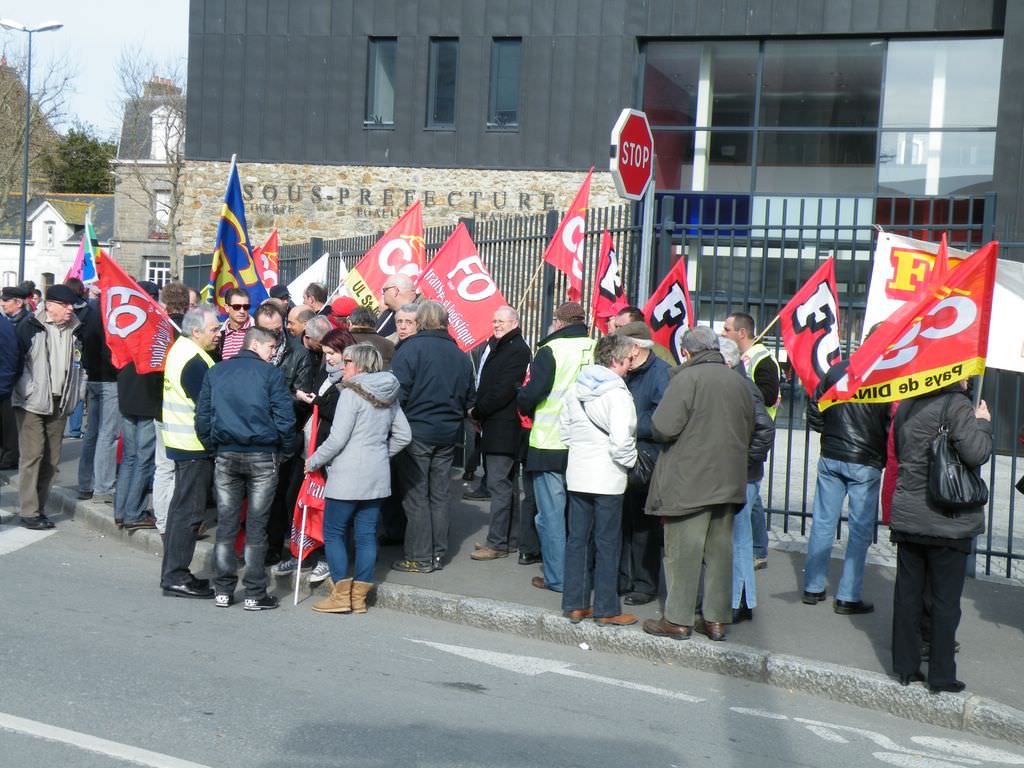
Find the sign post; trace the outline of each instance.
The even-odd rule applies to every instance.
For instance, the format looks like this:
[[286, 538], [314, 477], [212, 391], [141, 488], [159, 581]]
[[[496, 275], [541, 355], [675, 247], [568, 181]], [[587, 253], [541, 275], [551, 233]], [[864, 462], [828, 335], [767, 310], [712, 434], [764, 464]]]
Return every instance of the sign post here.
[[642, 306], [650, 294], [652, 265], [654, 202], [654, 139], [648, 120], [644, 112], [629, 108], [623, 109], [612, 129], [609, 167], [618, 192], [621, 197], [635, 201], [643, 200], [643, 215], [637, 303]]

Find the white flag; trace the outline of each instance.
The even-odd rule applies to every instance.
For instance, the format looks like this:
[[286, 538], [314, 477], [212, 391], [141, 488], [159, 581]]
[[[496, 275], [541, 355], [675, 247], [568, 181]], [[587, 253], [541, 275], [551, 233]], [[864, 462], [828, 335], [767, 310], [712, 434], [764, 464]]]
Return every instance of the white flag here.
[[[293, 302], [300, 303], [304, 291], [309, 284], [315, 282], [326, 284], [329, 257], [330, 253], [325, 253], [298, 276], [288, 284], [288, 290]], [[344, 281], [348, 271], [342, 261], [339, 265], [340, 272], [339, 277], [339, 286], [341, 295], [347, 295], [344, 286]], [[340, 291], [336, 287], [329, 295], [333, 296], [338, 295]]]

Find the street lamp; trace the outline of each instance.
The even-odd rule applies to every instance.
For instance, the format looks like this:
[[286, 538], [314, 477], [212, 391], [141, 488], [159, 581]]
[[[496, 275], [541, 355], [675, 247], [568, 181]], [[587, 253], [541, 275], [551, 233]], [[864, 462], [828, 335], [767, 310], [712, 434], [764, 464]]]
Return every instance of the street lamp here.
[[57, 30], [63, 27], [61, 22], [51, 21], [30, 27], [13, 20], [4, 18], [0, 20], [0, 27], [11, 30], [25, 32], [28, 37], [28, 47], [26, 81], [26, 96], [23, 167], [22, 214], [18, 277], [19, 283], [25, 280], [25, 257], [27, 233], [27, 214], [29, 167], [29, 144], [31, 113], [31, 72], [32, 38], [33, 33]]

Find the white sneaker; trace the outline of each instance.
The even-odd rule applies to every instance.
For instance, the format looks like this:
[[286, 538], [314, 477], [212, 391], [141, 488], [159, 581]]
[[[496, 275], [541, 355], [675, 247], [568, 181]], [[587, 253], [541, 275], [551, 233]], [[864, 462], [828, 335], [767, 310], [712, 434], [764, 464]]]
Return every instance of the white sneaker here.
[[318, 584], [327, 579], [330, 575], [330, 571], [329, 566], [326, 560], [320, 560], [309, 575], [309, 584]]
[[214, 600], [215, 607], [230, 607], [234, 602], [232, 594], [216, 594]]
[[[293, 557], [275, 564], [272, 568], [272, 573], [277, 576], [286, 576], [294, 574], [298, 564], [298, 559]], [[303, 570], [306, 570], [310, 567], [307, 560], [303, 560]]]

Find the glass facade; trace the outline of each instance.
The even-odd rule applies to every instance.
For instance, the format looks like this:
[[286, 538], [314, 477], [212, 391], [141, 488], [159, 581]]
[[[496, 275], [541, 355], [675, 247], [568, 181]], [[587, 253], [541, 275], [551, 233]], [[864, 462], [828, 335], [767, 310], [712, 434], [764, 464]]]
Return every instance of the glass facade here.
[[368, 46], [368, 58], [366, 96], [366, 109], [364, 119], [365, 125], [394, 126], [394, 118], [397, 40], [393, 38], [370, 38]]
[[487, 123], [489, 128], [516, 128], [519, 123], [519, 102], [522, 41], [518, 38], [494, 39], [492, 43], [488, 115]]
[[458, 53], [458, 41], [454, 39], [437, 38], [430, 41], [428, 93], [427, 127], [453, 129], [455, 125], [456, 81]]

